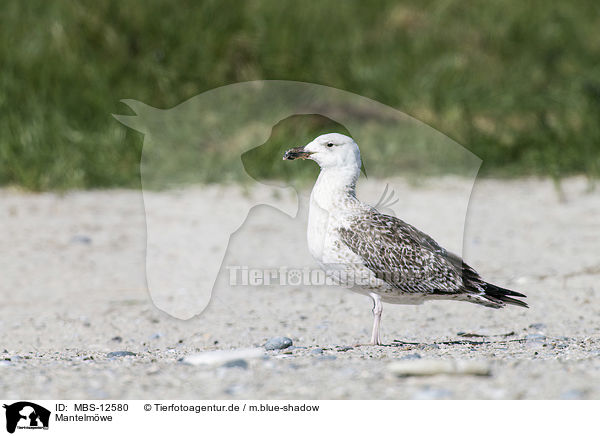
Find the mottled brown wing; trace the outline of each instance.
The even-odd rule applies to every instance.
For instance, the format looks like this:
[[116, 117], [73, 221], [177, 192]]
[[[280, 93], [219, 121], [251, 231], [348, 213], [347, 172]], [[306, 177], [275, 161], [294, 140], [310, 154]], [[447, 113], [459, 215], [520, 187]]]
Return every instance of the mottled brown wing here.
[[362, 258], [366, 267], [375, 273], [376, 277], [406, 292], [419, 292], [437, 294], [451, 294], [465, 292], [479, 292], [479, 290], [463, 284], [463, 278], [466, 272], [474, 279], [479, 280], [478, 275], [457, 256], [448, 252], [430, 237], [409, 224], [397, 218], [374, 212], [353, 217], [351, 227], [338, 229], [341, 239], [351, 250]]

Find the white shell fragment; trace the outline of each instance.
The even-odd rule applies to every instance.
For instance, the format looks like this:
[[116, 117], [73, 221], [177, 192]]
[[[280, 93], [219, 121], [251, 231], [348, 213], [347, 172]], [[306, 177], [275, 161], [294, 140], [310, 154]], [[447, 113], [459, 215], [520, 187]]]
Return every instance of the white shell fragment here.
[[486, 362], [469, 360], [434, 360], [417, 359], [411, 360], [396, 361], [390, 364], [388, 368], [391, 373], [400, 377], [417, 376], [430, 376], [443, 374], [446, 375], [468, 375], [487, 376], [491, 375], [490, 365]]

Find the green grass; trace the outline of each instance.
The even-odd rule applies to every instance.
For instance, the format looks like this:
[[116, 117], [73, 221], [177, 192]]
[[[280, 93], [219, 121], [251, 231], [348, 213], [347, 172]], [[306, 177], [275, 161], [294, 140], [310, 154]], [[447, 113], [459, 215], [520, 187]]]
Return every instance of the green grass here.
[[[344, 89], [385, 103], [423, 121], [462, 144], [483, 159], [482, 175], [497, 176], [586, 174], [596, 178], [600, 173], [600, 7], [596, 1], [556, 2], [504, 0], [494, 1], [348, 1], [294, 2], [289, 1], [207, 2], [128, 1], [82, 2], [4, 0], [0, 20], [0, 183], [18, 185], [32, 190], [139, 186], [139, 166], [143, 137], [114, 120], [110, 113], [130, 113], [119, 99], [132, 98], [160, 108], [168, 108], [209, 89], [241, 81], [263, 79], [301, 80]], [[211, 167], [219, 169], [206, 174], [206, 183], [232, 179], [233, 158], [225, 147], [212, 157]]]

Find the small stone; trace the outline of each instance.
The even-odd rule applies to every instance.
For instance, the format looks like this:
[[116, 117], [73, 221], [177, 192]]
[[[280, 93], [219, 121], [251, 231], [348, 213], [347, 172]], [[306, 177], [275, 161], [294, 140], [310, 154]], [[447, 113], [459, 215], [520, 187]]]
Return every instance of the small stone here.
[[560, 396], [560, 400], [580, 400], [584, 398], [585, 394], [583, 391], [575, 389], [574, 389], [563, 392]]
[[403, 356], [399, 359], [404, 360], [410, 360], [421, 359], [421, 355], [417, 353], [412, 353]]
[[245, 387], [243, 385], [239, 384], [235, 384], [228, 387], [224, 390], [225, 393], [229, 395], [236, 395], [243, 392], [245, 389]]
[[[544, 335], [538, 334], [529, 334], [531, 335], [527, 335], [525, 339], [526, 339], [525, 346], [530, 349], [539, 349], [543, 348], [546, 344], [545, 342], [546, 338]], [[535, 356], [539, 353], [535, 352]]]
[[534, 329], [539, 331], [542, 330], [546, 329], [547, 326], [543, 323], [534, 323], [529, 325], [529, 328]]
[[426, 388], [421, 390], [415, 393], [412, 398], [415, 400], [434, 400], [448, 398], [452, 397], [452, 391], [447, 390], [447, 389], [426, 387]]
[[109, 352], [107, 355], [108, 358], [122, 357], [131, 356], [136, 356], [136, 354], [132, 352], [128, 351], [117, 351], [113, 352]]
[[530, 334], [525, 337], [526, 341], [529, 342], [542, 342], [546, 340], [546, 336], [541, 334], [536, 334]]
[[111, 340], [118, 343], [121, 343], [123, 340], [121, 336], [114, 336]]
[[491, 372], [488, 362], [464, 360], [466, 361], [454, 360], [437, 360], [415, 359], [394, 362], [388, 365], [388, 370], [399, 377], [418, 376], [429, 376], [441, 374], [452, 375], [468, 375], [489, 376]]
[[336, 350], [340, 352], [344, 352], [349, 351], [354, 349], [353, 347], [349, 346], [340, 346], [342, 347], [338, 347]]
[[311, 349], [310, 354], [315, 355], [322, 355], [323, 353], [323, 349], [321, 348], [316, 348], [312, 350]]
[[274, 337], [270, 339], [264, 344], [264, 348], [267, 350], [276, 350], [285, 349], [291, 346], [292, 346], [293, 343], [291, 339], [286, 337]]
[[152, 334], [149, 339], [152, 340], [154, 340], [158, 339], [162, 337], [161, 333], [157, 333], [159, 332]]
[[92, 243], [92, 239], [88, 236], [84, 235], [76, 235], [72, 237], [70, 242], [76, 244], [88, 245]]
[[323, 355], [316, 358], [319, 360], [335, 360], [338, 358], [334, 355]]
[[232, 360], [227, 362], [222, 365], [222, 367], [227, 368], [240, 368], [245, 370], [248, 369], [248, 363], [246, 360], [242, 359], [235, 359], [237, 360]]

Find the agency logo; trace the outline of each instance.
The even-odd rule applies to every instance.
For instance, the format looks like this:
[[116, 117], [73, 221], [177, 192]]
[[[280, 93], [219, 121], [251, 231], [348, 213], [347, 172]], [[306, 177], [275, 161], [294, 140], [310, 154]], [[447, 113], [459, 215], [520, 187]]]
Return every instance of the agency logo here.
[[14, 433], [16, 429], [48, 429], [51, 412], [47, 409], [32, 402], [21, 401], [8, 405], [4, 404], [3, 406], [6, 410], [6, 430], [10, 433]]

